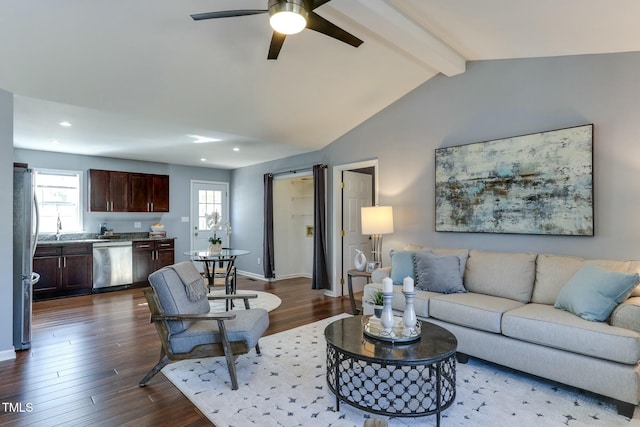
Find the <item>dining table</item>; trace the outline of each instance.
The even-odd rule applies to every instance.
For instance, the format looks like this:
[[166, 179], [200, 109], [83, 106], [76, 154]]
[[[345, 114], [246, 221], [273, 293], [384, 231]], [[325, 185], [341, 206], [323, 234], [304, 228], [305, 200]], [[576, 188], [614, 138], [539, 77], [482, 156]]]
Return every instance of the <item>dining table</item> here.
[[[212, 252], [208, 250], [195, 250], [183, 252], [189, 257], [192, 262], [202, 262], [204, 267], [204, 272], [209, 284], [213, 284], [216, 277], [221, 277], [216, 275], [216, 263], [222, 265], [224, 270], [223, 272], [225, 281], [225, 294], [236, 294], [235, 265], [236, 257], [249, 254], [251, 251], [239, 249], [224, 248], [219, 252]], [[232, 275], [234, 279], [230, 280]]]

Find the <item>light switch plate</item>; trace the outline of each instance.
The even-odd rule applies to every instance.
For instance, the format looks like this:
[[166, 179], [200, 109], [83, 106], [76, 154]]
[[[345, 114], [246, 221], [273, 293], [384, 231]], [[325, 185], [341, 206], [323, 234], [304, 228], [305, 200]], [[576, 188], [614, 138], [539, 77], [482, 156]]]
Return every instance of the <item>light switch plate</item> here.
[[134, 223], [134, 228], [138, 229], [141, 228], [141, 222], [137, 221], [135, 222]]
[[181, 222], [185, 222], [185, 223], [189, 222], [189, 218], [188, 216], [185, 216], [181, 217]]

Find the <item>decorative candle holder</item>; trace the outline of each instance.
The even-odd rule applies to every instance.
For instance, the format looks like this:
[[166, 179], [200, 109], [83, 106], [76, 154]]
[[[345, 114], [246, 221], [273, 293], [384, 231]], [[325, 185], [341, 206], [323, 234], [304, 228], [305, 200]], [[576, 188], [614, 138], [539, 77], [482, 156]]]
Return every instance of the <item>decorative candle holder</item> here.
[[385, 333], [391, 334], [394, 323], [394, 318], [392, 310], [392, 304], [393, 292], [382, 292], [383, 300], [383, 309], [382, 314], [380, 319]]
[[403, 291], [406, 300], [406, 304], [403, 315], [403, 336], [412, 336], [416, 334], [416, 329], [417, 319], [413, 303], [416, 292], [411, 292]]

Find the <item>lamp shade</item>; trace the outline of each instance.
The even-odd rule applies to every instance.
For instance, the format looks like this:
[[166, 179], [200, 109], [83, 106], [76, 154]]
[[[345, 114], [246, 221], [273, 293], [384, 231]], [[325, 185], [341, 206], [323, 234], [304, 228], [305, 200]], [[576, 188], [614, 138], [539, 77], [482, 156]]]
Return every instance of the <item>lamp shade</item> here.
[[369, 235], [377, 235], [393, 233], [394, 229], [393, 222], [393, 212], [391, 206], [375, 206], [371, 207], [361, 207], [362, 234]]

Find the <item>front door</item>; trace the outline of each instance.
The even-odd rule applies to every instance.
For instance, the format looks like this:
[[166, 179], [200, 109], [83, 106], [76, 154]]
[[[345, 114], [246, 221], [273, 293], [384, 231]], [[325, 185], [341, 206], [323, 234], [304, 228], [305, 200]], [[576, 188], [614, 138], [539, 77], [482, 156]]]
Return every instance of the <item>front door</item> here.
[[[228, 183], [197, 181], [191, 181], [191, 217], [190, 221], [191, 233], [191, 250], [207, 250], [209, 243], [209, 238], [214, 236], [214, 231], [207, 227], [207, 215], [212, 215], [215, 211], [219, 214], [222, 221], [229, 221], [228, 200]], [[229, 236], [224, 232], [217, 231], [216, 236], [222, 238], [222, 247], [229, 247]]]

